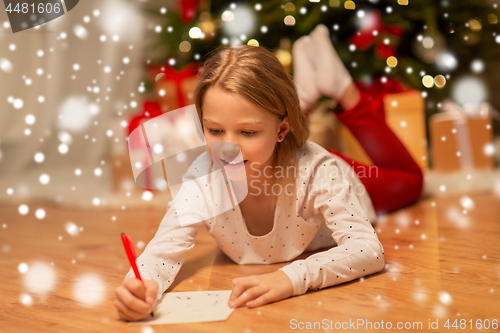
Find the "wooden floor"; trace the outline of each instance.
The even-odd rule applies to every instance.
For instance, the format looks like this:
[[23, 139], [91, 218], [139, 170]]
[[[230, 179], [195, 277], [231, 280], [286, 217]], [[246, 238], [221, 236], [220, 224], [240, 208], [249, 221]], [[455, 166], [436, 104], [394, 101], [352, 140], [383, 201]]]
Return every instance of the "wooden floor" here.
[[[19, 215], [17, 205], [0, 205], [0, 303], [0, 331], [5, 332], [226, 332], [279, 332], [292, 330], [292, 320], [305, 323], [332, 320], [332, 330], [316, 326], [319, 331], [335, 331], [335, 322], [347, 329], [347, 323], [359, 321], [361, 331], [371, 331], [361, 321], [372, 323], [374, 329], [391, 321], [394, 330], [398, 322], [408, 325], [421, 321], [421, 332], [429, 331], [428, 323], [438, 321], [440, 331], [470, 332], [471, 319], [474, 328], [477, 320], [500, 320], [500, 198], [487, 193], [470, 196], [475, 207], [464, 212], [459, 197], [425, 199], [411, 206], [380, 218], [376, 228], [385, 251], [386, 267], [382, 272], [364, 278], [253, 309], [242, 307], [235, 310], [227, 321], [200, 324], [154, 326], [128, 326], [126, 322], [119, 320], [113, 304], [114, 290], [123, 278], [129, 267], [120, 239], [120, 232], [127, 232], [136, 243], [141, 240], [147, 244], [164, 215], [164, 211], [87, 211], [65, 210], [31, 202], [28, 215]], [[273, 271], [286, 264], [266, 265], [237, 265], [222, 253], [204, 228], [200, 228], [194, 249], [190, 252], [176, 280], [168, 291], [230, 290], [233, 277]], [[84, 229], [75, 237], [66, 232], [65, 225], [69, 220]], [[455, 318], [466, 323], [468, 329], [452, 328], [444, 328], [447, 318], [451, 327]], [[33, 212], [40, 207], [46, 209], [46, 217], [39, 221]], [[28, 272], [20, 273], [20, 263], [27, 263]], [[298, 258], [304, 258], [312, 253], [306, 253]]]

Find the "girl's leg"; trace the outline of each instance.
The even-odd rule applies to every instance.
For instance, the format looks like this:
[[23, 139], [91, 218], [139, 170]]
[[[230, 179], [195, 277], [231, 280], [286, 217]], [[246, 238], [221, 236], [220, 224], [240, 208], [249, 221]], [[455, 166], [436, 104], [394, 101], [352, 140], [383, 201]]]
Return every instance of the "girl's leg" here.
[[[360, 177], [368, 191], [377, 212], [386, 212], [400, 208], [417, 200], [421, 193], [423, 181], [422, 172], [399, 139], [386, 124], [380, 96], [373, 96], [360, 84], [354, 83], [349, 73], [338, 56], [330, 40], [328, 27], [319, 24], [311, 34], [306, 52], [311, 63], [310, 71], [314, 71], [314, 80], [320, 94], [328, 96], [340, 102], [346, 111], [335, 115], [348, 128], [358, 140], [376, 166], [378, 172], [373, 173], [373, 166]], [[354, 161], [339, 153], [335, 153], [351, 165], [363, 168], [370, 167]], [[348, 95], [360, 95], [357, 101]]]
[[415, 172], [410, 172], [398, 169], [393, 169], [367, 165], [358, 162], [338, 152], [328, 150], [333, 154], [337, 155], [348, 163], [359, 177], [371, 199], [376, 213], [381, 214], [387, 213], [404, 207], [417, 201], [421, 194], [423, 181], [421, 173]]
[[[335, 114], [340, 121], [353, 133], [373, 162], [374, 166], [365, 165], [355, 161], [337, 152], [332, 152], [349, 163], [365, 186], [371, 198], [377, 213], [386, 213], [415, 202], [421, 195], [423, 183], [423, 176], [420, 168], [413, 159], [399, 139], [387, 125], [381, 101], [370, 95], [363, 87], [356, 83], [356, 88], [358, 88], [359, 100], [354, 104], [348, 109], [340, 113]], [[343, 98], [344, 105], [349, 105]]]
[[358, 83], [356, 81], [355, 85], [359, 92], [359, 100], [355, 105], [341, 113], [335, 113], [336, 117], [349, 129], [359, 142], [375, 165], [386, 168], [397, 169], [413, 172], [421, 172], [420, 168], [410, 155], [406, 148], [386, 123], [382, 102], [373, 96]]

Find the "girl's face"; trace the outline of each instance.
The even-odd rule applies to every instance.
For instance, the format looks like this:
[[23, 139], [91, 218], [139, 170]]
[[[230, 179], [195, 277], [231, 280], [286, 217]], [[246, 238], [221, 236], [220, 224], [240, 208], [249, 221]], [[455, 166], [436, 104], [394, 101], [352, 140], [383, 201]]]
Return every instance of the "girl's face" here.
[[[205, 138], [208, 144], [210, 156], [213, 158], [209, 142], [232, 142], [240, 147], [247, 177], [250, 180], [258, 178], [262, 179], [263, 171], [266, 166], [271, 166], [274, 156], [274, 152], [279, 136], [284, 137], [290, 128], [286, 117], [281, 121], [273, 114], [251, 102], [246, 98], [235, 93], [228, 92], [216, 86], [208, 89], [205, 94], [202, 107], [203, 113], [203, 125]], [[272, 175], [269, 169], [265, 174]], [[262, 176], [257, 177], [258, 173]], [[221, 162], [226, 165], [225, 161]], [[234, 160], [233, 162], [241, 162]]]

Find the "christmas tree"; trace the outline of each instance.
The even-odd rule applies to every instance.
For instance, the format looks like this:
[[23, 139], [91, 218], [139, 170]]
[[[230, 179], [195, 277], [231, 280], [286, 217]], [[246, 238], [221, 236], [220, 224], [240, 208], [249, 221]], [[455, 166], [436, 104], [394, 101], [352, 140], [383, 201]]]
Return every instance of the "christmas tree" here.
[[[436, 106], [446, 98], [452, 96], [453, 83], [462, 77], [471, 76], [477, 78], [472, 89], [487, 90], [481, 83], [486, 64], [500, 55], [500, 36], [496, 32], [498, 24], [497, 5], [494, 1], [477, 0], [457, 1], [443, 0], [439, 1], [379, 0], [357, 1], [330, 0], [264, 1], [213, 1], [184, 0], [168, 2], [164, 7], [145, 2], [144, 10], [151, 14], [162, 16], [164, 24], [154, 27], [158, 37], [157, 41], [149, 47], [161, 55], [148, 61], [151, 65], [170, 66], [177, 70], [192, 62], [203, 61], [209, 52], [221, 44], [238, 45], [243, 43], [264, 46], [273, 50], [285, 67], [291, 72], [291, 46], [296, 39], [311, 32], [317, 24], [321, 23], [329, 27], [332, 42], [340, 57], [355, 80], [370, 80], [375, 77], [386, 76], [401, 81], [407, 86], [420, 90], [427, 101], [426, 116], [436, 112]], [[154, 84], [149, 76], [149, 89]]]

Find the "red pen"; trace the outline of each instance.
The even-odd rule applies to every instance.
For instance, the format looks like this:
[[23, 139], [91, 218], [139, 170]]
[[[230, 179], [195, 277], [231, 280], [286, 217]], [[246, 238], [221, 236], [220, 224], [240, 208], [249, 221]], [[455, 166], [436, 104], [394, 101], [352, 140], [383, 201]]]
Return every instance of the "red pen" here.
[[[128, 258], [136, 277], [136, 278], [140, 280], [143, 285], [144, 289], [146, 289], [145, 285], [140, 275], [136, 262], [136, 254], [134, 246], [129, 236], [122, 232], [121, 237], [122, 241]], [[155, 316], [153, 312], [151, 312], [151, 316]]]

